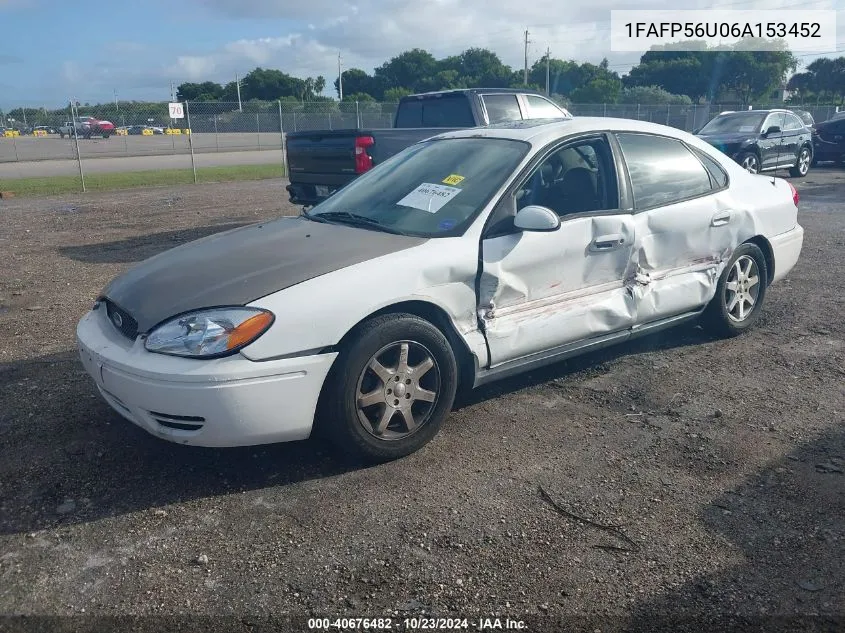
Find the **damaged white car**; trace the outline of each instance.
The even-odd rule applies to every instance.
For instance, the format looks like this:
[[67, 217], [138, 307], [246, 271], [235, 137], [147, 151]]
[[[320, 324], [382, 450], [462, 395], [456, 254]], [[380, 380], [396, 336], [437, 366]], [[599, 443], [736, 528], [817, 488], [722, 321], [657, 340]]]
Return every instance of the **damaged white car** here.
[[473, 386], [697, 318], [727, 336], [744, 331], [759, 317], [769, 286], [785, 276], [797, 263], [803, 242], [796, 191], [786, 180], [751, 174], [697, 137], [668, 127], [630, 120], [579, 118], [562, 121], [528, 121], [447, 133], [414, 145], [381, 164], [304, 214], [237, 229], [175, 248], [143, 262], [113, 281], [77, 326], [80, 357], [105, 400], [120, 414], [160, 438], [191, 445], [230, 446], [298, 440], [323, 432], [343, 451], [373, 461], [392, 460], [421, 448], [436, 434], [450, 411], [458, 385]]

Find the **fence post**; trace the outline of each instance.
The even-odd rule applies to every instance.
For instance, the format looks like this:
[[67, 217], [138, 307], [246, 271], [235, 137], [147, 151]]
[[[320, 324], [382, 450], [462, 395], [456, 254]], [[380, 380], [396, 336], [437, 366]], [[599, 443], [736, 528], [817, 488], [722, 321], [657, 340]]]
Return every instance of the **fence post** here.
[[293, 113], [293, 120], [294, 132], [298, 131], [297, 130], [296, 113], [296, 111], [295, 110]]
[[603, 116], [606, 117], [607, 117], [607, 105], [605, 102], [603, 105], [603, 109], [604, 113]]
[[332, 121], [331, 114], [329, 111], [328, 116], [328, 126], [329, 130], [331, 130], [333, 129], [332, 125]]
[[285, 140], [284, 129], [283, 125], [282, 114], [282, 107], [281, 100], [278, 101], [279, 117], [279, 126], [281, 145], [282, 155], [282, 159], [283, 175], [286, 175], [286, 163]]
[[219, 143], [218, 128], [217, 117], [216, 113], [213, 115], [214, 119], [214, 124], [215, 142], [216, 152], [220, 153], [219, 152]]
[[670, 104], [667, 104], [666, 124], [667, 126], [669, 125], [670, 117], [670, 108], [671, 108]]
[[360, 129], [361, 127], [361, 120], [359, 107], [359, 103], [356, 99], [355, 103], [356, 109], [356, 116], [357, 128]]
[[194, 156], [192, 140], [193, 136], [193, 131], [191, 126], [189, 109], [188, 100], [185, 103], [185, 110], [187, 121], [189, 146], [191, 158], [191, 162], [193, 173], [194, 184], [197, 184], [197, 175]]
[[129, 155], [128, 150], [128, 130], [126, 127], [125, 119], [125, 115], [121, 115], [122, 126], [125, 132], [124, 137], [124, 143], [125, 155], [127, 156]]
[[640, 111], [640, 104], [638, 101], [637, 106], [637, 120], [641, 120]]
[[78, 165], [81, 181], [83, 193], [86, 192], [86, 188], [81, 157], [78, 140], [78, 136], [76, 126], [76, 116], [74, 112], [74, 103], [71, 99], [72, 130], [73, 138], [74, 138]]
[[262, 149], [261, 148], [260, 137], [260, 124], [259, 113], [256, 113], [256, 124], [257, 132], [258, 150]]

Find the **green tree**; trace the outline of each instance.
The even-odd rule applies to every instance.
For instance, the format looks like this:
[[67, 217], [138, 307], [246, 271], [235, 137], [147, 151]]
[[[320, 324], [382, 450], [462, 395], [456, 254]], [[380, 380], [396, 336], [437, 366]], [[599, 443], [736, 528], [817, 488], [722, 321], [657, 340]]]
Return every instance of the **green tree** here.
[[182, 83], [177, 88], [176, 98], [180, 101], [211, 101], [220, 100], [223, 94], [224, 89], [220, 84], [210, 81], [199, 83]]
[[[367, 94], [371, 96], [376, 96], [382, 92], [380, 88], [378, 80], [363, 70], [356, 68], [350, 68], [343, 71], [343, 75], [344, 101], [347, 95], [362, 94]], [[339, 82], [336, 78], [333, 83], [335, 90], [339, 97]]]
[[445, 58], [439, 62], [440, 71], [436, 76], [441, 89], [468, 87], [508, 87], [512, 85], [513, 70], [502, 62], [496, 53], [490, 50], [482, 48], [470, 48], [458, 55]]
[[591, 79], [584, 85], [577, 88], [572, 92], [570, 97], [573, 103], [615, 103], [622, 89], [622, 84], [620, 79], [605, 75], [600, 75]]
[[665, 104], [690, 105], [692, 101], [689, 96], [673, 94], [657, 86], [635, 86], [631, 87], [623, 88], [618, 99], [618, 103], [629, 104]]
[[405, 87], [416, 93], [431, 88], [431, 78], [435, 76], [439, 70], [437, 61], [430, 52], [417, 48], [399, 54], [375, 69], [375, 77], [383, 81], [383, 90], [375, 97], [379, 98], [383, 97], [383, 91], [390, 88]]
[[410, 95], [412, 92], [405, 88], [392, 88], [385, 91], [383, 100], [388, 103], [394, 103], [399, 101], [402, 97]]
[[834, 102], [845, 103], [845, 55], [837, 58], [820, 58], [809, 64], [805, 72], [793, 75], [788, 84], [788, 88], [796, 93], [800, 99], [815, 99], [819, 101], [824, 100]]

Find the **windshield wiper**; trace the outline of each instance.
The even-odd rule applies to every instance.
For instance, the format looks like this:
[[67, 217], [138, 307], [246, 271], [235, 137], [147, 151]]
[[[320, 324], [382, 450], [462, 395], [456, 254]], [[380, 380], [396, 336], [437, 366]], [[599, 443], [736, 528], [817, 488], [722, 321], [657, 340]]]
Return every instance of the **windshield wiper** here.
[[399, 235], [406, 235], [405, 233], [396, 229], [384, 225], [376, 219], [358, 214], [345, 211], [331, 211], [307, 216], [311, 219], [326, 221], [334, 221], [352, 226], [356, 226], [366, 228], [373, 228], [377, 230]]

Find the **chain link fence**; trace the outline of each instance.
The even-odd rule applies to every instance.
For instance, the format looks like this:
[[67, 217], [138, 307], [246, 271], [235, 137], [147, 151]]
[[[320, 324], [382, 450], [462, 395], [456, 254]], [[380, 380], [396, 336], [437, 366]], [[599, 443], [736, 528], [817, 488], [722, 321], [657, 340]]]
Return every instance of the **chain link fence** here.
[[[81, 174], [84, 161], [97, 160], [91, 167], [112, 171], [120, 170], [185, 168], [211, 164], [252, 164], [273, 162], [284, 164], [285, 134], [296, 131], [392, 127], [397, 104], [366, 101], [333, 102], [329, 101], [305, 102], [283, 100], [268, 102], [188, 102], [184, 104], [184, 118], [171, 119], [167, 103], [123, 103], [96, 105], [78, 105], [51, 111], [44, 108], [19, 108], [0, 115], [0, 163], [30, 163], [34, 161], [75, 161]], [[614, 117], [654, 122], [693, 132], [722, 111], [750, 109], [736, 104], [675, 105], [635, 104], [566, 104], [574, 116]], [[787, 107], [811, 113], [816, 122], [827, 120], [842, 108], [832, 105], [808, 104]], [[190, 155], [190, 160], [149, 159], [144, 163], [143, 157], [169, 156]], [[95, 127], [86, 126], [87, 117], [93, 117]], [[219, 155], [215, 163], [210, 155]], [[109, 126], [95, 121], [108, 121]]]

